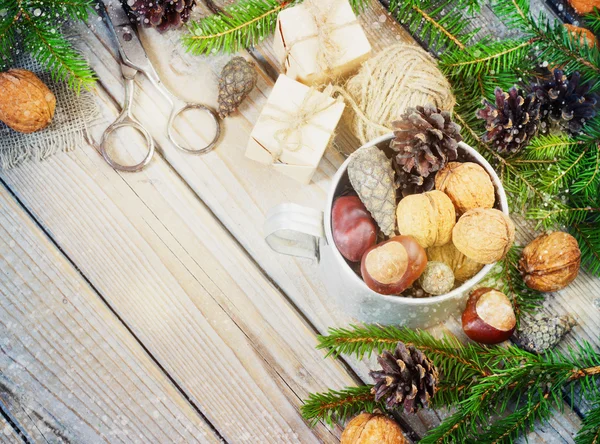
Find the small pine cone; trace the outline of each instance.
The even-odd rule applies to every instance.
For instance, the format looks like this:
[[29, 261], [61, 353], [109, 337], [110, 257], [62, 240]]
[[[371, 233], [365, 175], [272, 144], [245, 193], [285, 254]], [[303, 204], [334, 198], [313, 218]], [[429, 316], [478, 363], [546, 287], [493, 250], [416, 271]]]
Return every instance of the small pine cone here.
[[565, 131], [572, 135], [580, 134], [586, 121], [594, 117], [596, 113], [597, 96], [589, 93], [590, 84], [582, 82], [579, 72], [575, 72], [567, 77], [560, 68], [555, 70], [531, 85], [530, 88], [540, 102], [540, 114], [542, 122], [540, 128], [541, 132], [552, 134]]
[[392, 122], [395, 138], [391, 141], [390, 146], [397, 154], [394, 159], [394, 168], [397, 173], [397, 184], [403, 196], [431, 190], [434, 185], [433, 178], [436, 172], [445, 166], [448, 161], [456, 160], [458, 143], [462, 140], [460, 133], [460, 126], [453, 122], [449, 112], [440, 110], [432, 105], [428, 105], [409, 109], [398, 121]]
[[520, 91], [513, 87], [508, 92], [504, 92], [498, 87], [495, 91], [495, 105], [483, 99], [484, 108], [477, 111], [477, 117], [486, 121], [486, 132], [482, 139], [490, 143], [492, 148], [501, 155], [510, 155], [518, 153], [530, 140], [535, 134], [539, 126], [540, 103], [534, 94], [525, 95], [524, 91]]
[[438, 381], [438, 371], [431, 361], [419, 350], [412, 346], [407, 347], [400, 341], [393, 354], [386, 350], [377, 358], [383, 370], [370, 372], [370, 376], [376, 381], [372, 391], [376, 401], [384, 399], [387, 407], [391, 409], [403, 404], [406, 412], [413, 413], [421, 407], [428, 407], [429, 400], [436, 392]]
[[231, 59], [223, 68], [219, 79], [219, 91], [218, 100], [220, 117], [225, 118], [235, 111], [256, 85], [257, 80], [257, 76], [254, 63], [248, 61], [244, 58], [239, 56]]
[[352, 154], [348, 167], [348, 174], [351, 184], [361, 200], [373, 217], [382, 231], [387, 236], [391, 236], [395, 233], [396, 219], [396, 196], [394, 184], [394, 173], [392, 169], [391, 162], [386, 156], [383, 151], [376, 146], [372, 146], [360, 149]]
[[179, 28], [188, 21], [191, 12], [196, 4], [196, 0], [127, 0], [128, 11], [131, 19], [145, 27], [154, 27], [161, 33], [171, 29], [175, 29]]
[[574, 320], [569, 316], [561, 316], [559, 317], [545, 317], [535, 318], [531, 317], [521, 320], [519, 328], [515, 332], [513, 336], [513, 342], [521, 348], [532, 353], [539, 354], [551, 349], [558, 344], [563, 337], [570, 331], [575, 324]]

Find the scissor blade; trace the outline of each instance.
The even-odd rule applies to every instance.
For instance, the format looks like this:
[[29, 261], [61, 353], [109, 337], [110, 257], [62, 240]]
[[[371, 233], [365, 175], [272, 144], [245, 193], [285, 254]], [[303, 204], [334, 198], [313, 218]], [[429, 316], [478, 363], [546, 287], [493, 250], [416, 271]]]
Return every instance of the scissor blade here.
[[119, 0], [101, 0], [108, 16], [108, 23], [113, 32], [116, 37], [122, 59], [125, 64], [139, 71], [146, 71], [150, 69], [151, 65], [136, 32], [135, 27], [131, 23], [127, 13]]

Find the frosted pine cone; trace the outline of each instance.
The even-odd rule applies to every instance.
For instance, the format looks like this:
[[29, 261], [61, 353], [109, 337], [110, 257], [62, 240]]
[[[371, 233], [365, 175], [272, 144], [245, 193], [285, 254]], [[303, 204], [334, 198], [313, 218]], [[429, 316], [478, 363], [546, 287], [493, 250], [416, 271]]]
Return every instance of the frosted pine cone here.
[[387, 236], [391, 236], [395, 233], [396, 219], [396, 196], [394, 184], [394, 173], [392, 169], [391, 162], [377, 145], [360, 149], [352, 154], [348, 167], [348, 174], [351, 184], [361, 200], [373, 217], [382, 231]]
[[484, 108], [477, 111], [477, 117], [486, 121], [486, 132], [482, 138], [485, 141], [490, 143], [491, 148], [502, 155], [510, 155], [518, 153], [525, 146], [538, 130], [540, 118], [540, 103], [534, 94], [525, 95], [524, 91], [520, 91], [513, 87], [507, 93], [497, 87], [495, 91], [495, 105], [483, 99]]
[[548, 317], [534, 318], [529, 318], [521, 320], [520, 326], [514, 334], [513, 341], [521, 348], [532, 353], [539, 354], [551, 349], [558, 344], [561, 340], [572, 328], [575, 324], [574, 320], [569, 316], [562, 316], [552, 318]]
[[180, 27], [188, 21], [191, 12], [196, 4], [196, 0], [128, 0], [127, 5], [129, 8], [131, 19], [145, 27], [154, 27], [161, 33], [171, 29], [176, 29]]

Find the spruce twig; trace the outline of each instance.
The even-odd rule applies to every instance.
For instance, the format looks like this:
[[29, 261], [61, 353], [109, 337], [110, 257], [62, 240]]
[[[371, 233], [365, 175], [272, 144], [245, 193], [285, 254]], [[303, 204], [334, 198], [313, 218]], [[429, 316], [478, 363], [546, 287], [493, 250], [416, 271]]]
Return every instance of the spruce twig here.
[[11, 65], [13, 52], [19, 48], [16, 36], [21, 36], [23, 48], [33, 56], [37, 61], [48, 69], [55, 80], [65, 80], [71, 88], [78, 90], [82, 87], [89, 88], [95, 81], [95, 76], [82, 56], [60, 32], [60, 28], [66, 19], [81, 20], [86, 20], [92, 5], [91, 0], [0, 0], [0, 30], [0, 70]]

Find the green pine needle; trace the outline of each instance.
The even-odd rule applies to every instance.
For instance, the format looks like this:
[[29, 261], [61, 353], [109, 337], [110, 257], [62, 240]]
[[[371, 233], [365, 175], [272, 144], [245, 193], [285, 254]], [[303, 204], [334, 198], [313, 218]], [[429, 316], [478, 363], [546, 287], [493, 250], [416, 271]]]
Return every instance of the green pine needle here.
[[330, 390], [324, 393], [315, 393], [310, 395], [301, 409], [302, 416], [313, 426], [319, 421], [323, 421], [331, 427], [337, 422], [344, 422], [349, 418], [365, 411], [371, 413], [376, 409], [385, 411], [385, 403], [374, 401], [374, 396], [371, 392], [372, 385], [367, 385], [356, 387], [349, 387], [339, 391], [334, 390]]
[[280, 11], [295, 3], [291, 1], [265, 0], [241, 0], [238, 4], [225, 8], [222, 13], [212, 15], [189, 24], [189, 33], [183, 36], [183, 42], [189, 52], [196, 54], [210, 54], [214, 52], [221, 52], [232, 53], [245, 48], [253, 46], [266, 37], [274, 32], [277, 16]]
[[50, 71], [53, 79], [66, 81], [70, 87], [78, 91], [83, 87], [89, 88], [95, 83], [95, 76], [87, 63], [81, 54], [73, 48], [69, 41], [61, 34], [60, 29], [66, 19], [86, 21], [92, 6], [92, 0], [23, 0], [19, 1], [11, 0], [0, 0], [0, 66], [0, 70], [11, 66], [13, 53], [20, 48], [15, 35], [20, 35], [22, 40], [22, 48], [29, 53], [42, 65]]
[[575, 444], [596, 444], [600, 443], [600, 401], [597, 400], [595, 404], [591, 410], [586, 413], [584, 420], [583, 418], [582, 426], [575, 438]]

